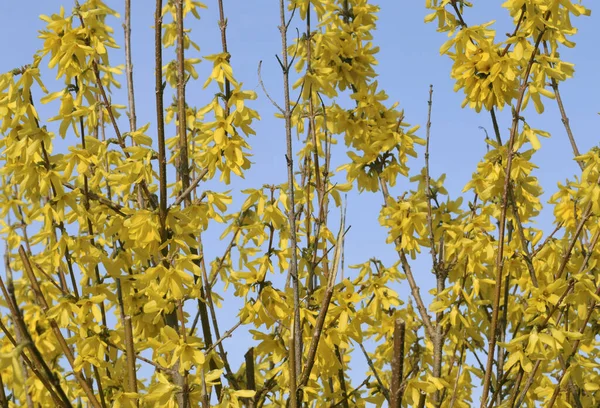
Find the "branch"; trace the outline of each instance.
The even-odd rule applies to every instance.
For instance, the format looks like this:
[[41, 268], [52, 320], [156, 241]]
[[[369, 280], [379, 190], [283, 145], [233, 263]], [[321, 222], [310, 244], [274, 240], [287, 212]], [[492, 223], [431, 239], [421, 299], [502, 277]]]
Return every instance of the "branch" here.
[[166, 239], [166, 233], [167, 199], [167, 181], [166, 162], [165, 139], [164, 116], [163, 94], [162, 69], [162, 0], [156, 0], [155, 17], [155, 83], [156, 105], [157, 124], [158, 146], [159, 178], [159, 215], [161, 240]]
[[[124, 329], [124, 337], [126, 353], [126, 363], [128, 375], [129, 387], [129, 392], [137, 393], [138, 391], [137, 387], [136, 368], [135, 359], [136, 357], [133, 333], [131, 317], [125, 313], [121, 282], [121, 278], [116, 278], [117, 294], [117, 298], [119, 307], [120, 317], [123, 323]], [[133, 402], [135, 406], [138, 406], [138, 399], [134, 398]]]
[[[245, 360], [246, 366], [245, 364], [246, 378], [246, 389], [251, 390], [256, 390], [255, 372], [254, 349], [252, 346], [245, 355]], [[253, 398], [249, 398], [248, 405], [249, 408], [254, 408], [255, 404], [254, 396]]]
[[[570, 126], [570, 122], [565, 110], [560, 93], [558, 83], [554, 77], [550, 77], [551, 81], [551, 85], [554, 91], [556, 98], [557, 103], [561, 116], [561, 120], [564, 126], [575, 156], [576, 157], [581, 156], [575, 140], [572, 130]], [[550, 55], [546, 41], [544, 41], [543, 43], [544, 51], [549, 57]], [[584, 164], [578, 160], [577, 162], [582, 171], [584, 169]], [[553, 67], [552, 62], [549, 66]]]
[[[75, 358], [63, 336], [61, 331], [54, 319], [48, 319], [59, 345], [73, 370], [75, 377], [89, 400], [91, 405], [95, 408], [101, 408], [101, 405], [83, 374], [80, 370], [75, 370], [74, 365]], [[44, 313], [48, 313], [49, 309], [49, 305], [47, 303], [35, 276], [29, 258], [22, 245], [19, 248], [19, 253], [24, 266], [25, 271], [31, 283], [34, 294]]]
[[320, 310], [316, 320], [311, 342], [308, 350], [306, 363], [300, 379], [297, 386], [301, 388], [306, 385], [310, 376], [315, 360], [318, 345], [322, 332], [323, 327], [334, 290], [335, 282], [342, 251], [342, 241], [345, 228], [345, 220], [344, 213], [342, 213], [336, 245], [332, 267], [328, 276], [328, 280], [325, 294], [322, 301]]
[[[25, 363], [40, 380], [43, 384], [50, 394], [54, 402], [63, 407], [71, 408], [72, 406], [66, 394], [62, 388], [59, 380], [44, 360], [41, 353], [33, 341], [18, 307], [11, 282], [12, 282], [10, 270], [8, 266], [6, 269], [9, 280], [9, 289], [8, 291], [0, 275], [0, 287], [6, 300], [9, 309], [11, 313], [17, 334], [23, 337], [30, 351], [35, 364], [22, 352], [21, 357]], [[12, 336], [0, 318], [0, 328], [15, 348], [18, 347], [18, 343]], [[43, 370], [43, 374], [38, 368], [38, 365]]]
[[391, 397], [390, 399], [390, 394], [388, 389], [383, 383], [379, 375], [378, 374], [373, 362], [362, 344], [363, 343], [358, 343], [364, 355], [371, 370], [372, 371], [387, 402], [390, 403]]
[[395, 323], [393, 341], [393, 355], [391, 364], [392, 370], [392, 374], [390, 394], [390, 408], [400, 408], [403, 395], [401, 387], [403, 378], [405, 337], [405, 322], [401, 319], [396, 319]]
[[[481, 402], [481, 408], [487, 407], [487, 399], [489, 391], [494, 359], [494, 354], [497, 338], [496, 338], [498, 327], [498, 317], [500, 305], [500, 300], [502, 293], [504, 245], [504, 240], [506, 224], [506, 218], [508, 207], [508, 197], [513, 157], [513, 150], [518, 130], [519, 118], [528, 84], [529, 76], [535, 60], [536, 53], [540, 45], [543, 36], [546, 30], [546, 25], [538, 35], [531, 56], [524, 73], [519, 95], [513, 115], [512, 125], [507, 150], [507, 164], [506, 164], [501, 213], [499, 222], [498, 249], [496, 261], [496, 275], [494, 301], [493, 306], [489, 337], [488, 357], [485, 372]], [[546, 18], [550, 15], [547, 12]]]
[[262, 61], [259, 61], [257, 73], [258, 77], [259, 83], [263, 91], [269, 100], [276, 109], [280, 111], [282, 115], [285, 115], [285, 111], [278, 105], [270, 95], [266, 89], [266, 88], [263, 82], [261, 73]]
[[[185, 75], [184, 40], [184, 25], [183, 18], [184, 0], [177, 0], [176, 5], [176, 25], [177, 45], [176, 49], [177, 57], [177, 97], [178, 119], [179, 147], [179, 173], [181, 177], [182, 188], [184, 191], [190, 186], [189, 173], [188, 142], [187, 133], [187, 124], [185, 86], [186, 84]], [[190, 204], [190, 199], [186, 198], [187, 204]]]
[[[543, 330], [548, 324], [552, 316], [561, 305], [564, 300], [573, 290], [575, 286], [575, 281], [572, 277], [567, 288], [553, 307], [539, 328], [539, 331]], [[542, 360], [538, 360], [529, 374], [526, 384], [515, 406], [517, 408], [522, 404], [529, 389], [533, 383], [538, 368]], [[584, 271], [594, 251], [594, 249], [600, 239], [600, 229], [594, 235], [587, 249], [586, 255], [577, 273], [580, 274]], [[519, 392], [519, 387], [517, 386], [514, 391], [513, 400]], [[577, 240], [577, 236], [573, 237], [574, 242]]]
[[125, 0], [125, 23], [123, 23], [124, 33], [126, 68], [126, 77], [128, 96], [130, 131], [132, 132], [137, 129], [136, 120], [135, 100], [134, 91], [133, 72], [131, 52], [131, 0]]
[[190, 184], [184, 191], [180, 193], [174, 202], [169, 208], [176, 207], [181, 204], [184, 200], [188, 200], [191, 192], [193, 191], [208, 172], [208, 168], [206, 168], [200, 172], [200, 173]]
[[[284, 114], [285, 124], [286, 150], [287, 173], [290, 204], [291, 211], [288, 211], [288, 218], [290, 229], [290, 245], [292, 249], [290, 268], [289, 272], [293, 280], [294, 306], [294, 337], [294, 342], [293, 347], [296, 376], [301, 376], [302, 355], [302, 335], [300, 311], [300, 283], [298, 275], [297, 242], [295, 204], [295, 190], [292, 139], [292, 131], [290, 97], [289, 72], [287, 45], [287, 26], [285, 18], [285, 0], [279, 0], [280, 18], [280, 24], [279, 28], [281, 37], [282, 49], [282, 66], [284, 97]], [[309, 366], [312, 368], [314, 360]], [[292, 394], [294, 398], [297, 396]]]
[[[412, 296], [415, 301], [419, 313], [425, 327], [425, 331], [431, 340], [435, 339], [436, 332], [431, 321], [431, 317], [428, 315], [427, 310], [420, 294], [419, 286], [417, 285], [410, 265], [403, 250], [397, 250], [401, 263], [402, 268], [407, 278], [411, 291]], [[387, 202], [390, 197], [386, 182], [380, 176], [380, 181], [385, 202], [384, 206], [387, 206]], [[399, 236], [395, 241], [396, 246], [399, 247], [401, 243], [401, 239]]]
[[335, 408], [343, 404], [347, 405], [347, 402], [351, 396], [359, 391], [359, 389], [368, 384], [370, 380], [370, 376], [368, 376], [362, 383], [351, 391], [341, 400], [333, 404], [330, 408]]

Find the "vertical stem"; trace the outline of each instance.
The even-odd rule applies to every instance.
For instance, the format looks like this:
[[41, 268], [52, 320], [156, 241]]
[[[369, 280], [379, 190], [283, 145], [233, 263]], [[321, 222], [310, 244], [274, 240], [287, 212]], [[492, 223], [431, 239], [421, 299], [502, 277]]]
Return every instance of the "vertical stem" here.
[[[9, 404], [4, 390], [4, 384], [0, 371], [0, 406], [3, 408], [9, 408]], [[33, 406], [29, 404], [30, 398], [28, 398], [28, 406]]]
[[[313, 145], [313, 157], [315, 184], [317, 199], [316, 230], [314, 238], [313, 260], [311, 264], [316, 265], [318, 249], [322, 226], [326, 225], [327, 221], [327, 204], [325, 196], [326, 190], [326, 184], [322, 177], [322, 173], [319, 162], [319, 141], [317, 135], [317, 127], [315, 118], [314, 103], [313, 97], [315, 93], [311, 88], [309, 91], [309, 96], [308, 100], [309, 110], [308, 116], [309, 124], [308, 128], [310, 137]], [[306, 61], [307, 65], [306, 70], [306, 76], [312, 73], [311, 61], [312, 57], [311, 36], [311, 13], [309, 8], [307, 13], [306, 22]], [[327, 252], [326, 246], [323, 247], [322, 264], [324, 279], [326, 279], [329, 273], [328, 269]], [[315, 269], [311, 267], [311, 273], [308, 278], [308, 281], [314, 280], [312, 271]], [[308, 183], [309, 189], [311, 184]]]
[[[319, 342], [323, 332], [325, 321], [335, 287], [336, 276], [340, 261], [342, 249], [341, 244], [342, 238], [345, 233], [345, 223], [344, 212], [342, 212], [340, 227], [336, 241], [333, 261], [329, 276], [327, 278], [326, 290], [322, 300], [318, 316], [316, 318], [311, 340], [308, 349], [306, 360], [302, 374], [298, 382], [298, 387], [304, 387], [308, 382], [312, 369], [314, 365]], [[301, 401], [299, 397], [299, 403]]]
[[[182, 184], [182, 191], [187, 189], [190, 183], [189, 176], [188, 143], [186, 129], [187, 131], [186, 105], [185, 98], [185, 82], [184, 57], [184, 29], [183, 16], [184, 0], [178, 0], [176, 4], [177, 36], [177, 91], [178, 117], [179, 144], [180, 154], [179, 160], [180, 166], [180, 173]], [[189, 203], [190, 199], [186, 197], [186, 201]]]
[[294, 331], [292, 327], [292, 334], [289, 340], [289, 351], [288, 364], [290, 380], [290, 385], [289, 404], [290, 408], [298, 408], [297, 391], [297, 381], [298, 377], [297, 375], [295, 357], [296, 359], [295, 346]]
[[[168, 267], [166, 260], [169, 250], [165, 243], [168, 239], [166, 226], [167, 208], [167, 183], [166, 160], [164, 117], [162, 69], [162, 0], [156, 0], [155, 13], [155, 84], [157, 125], [158, 141], [159, 181], [159, 218], [161, 242], [164, 246], [162, 250], [163, 263]], [[180, 387], [182, 392], [177, 394], [177, 400], [179, 408], [186, 408], [186, 403], [187, 389], [184, 377], [179, 372], [177, 363], [174, 367], [174, 381], [177, 386]], [[165, 317], [166, 323], [171, 327], [177, 330], [178, 326], [177, 312], [172, 312]]]
[[457, 366], [457, 372], [454, 384], [454, 387], [451, 400], [449, 406], [449, 408], [453, 408], [454, 405], [456, 401], [457, 395], [457, 391], [461, 373], [461, 370], [463, 366], [463, 358], [466, 346], [463, 344]]
[[[227, 21], [224, 14], [224, 9], [223, 0], [218, 0], [219, 16], [219, 25], [221, 37], [222, 49], [223, 53], [228, 53], [227, 40], [226, 31], [227, 25]], [[231, 85], [229, 79], [225, 77], [225, 96], [226, 102], [225, 110], [227, 117], [229, 114], [229, 98], [231, 94]]]
[[[245, 365], [246, 375], [246, 389], [251, 390], [256, 390], [255, 371], [254, 353], [254, 349], [252, 346], [245, 355], [245, 359], [246, 367]], [[248, 408], [254, 408], [255, 404], [254, 397], [250, 397], [248, 403]]]
[[[95, 247], [94, 230], [92, 221], [89, 215], [90, 208], [89, 197], [90, 192], [89, 187], [88, 178], [86, 174], [83, 174], [84, 188], [84, 194], [83, 201], [85, 210], [88, 214], [86, 216], [89, 238], [90, 247]], [[85, 132], [85, 128], [82, 116], [79, 120], [80, 130], [80, 136], [83, 150], [86, 150]], [[102, 327], [107, 328], [106, 308], [103, 300], [99, 305], [101, 313]], [[100, 270], [97, 264], [94, 266], [95, 280], [95, 284], [100, 285], [101, 281]], [[82, 91], [78, 87], [83, 86], [83, 82], [78, 80], [76, 76], [75, 81], [75, 86], [78, 92]], [[110, 364], [110, 358], [107, 350], [105, 353], [105, 361]], [[105, 407], [104, 397], [103, 393], [100, 393], [101, 401]], [[102, 387], [100, 382], [98, 382], [98, 387], [101, 391]], [[100, 375], [96, 376], [97, 381], [100, 381]], [[110, 373], [107, 369], [107, 374], [110, 375]]]
[[133, 70], [131, 51], [131, 0], [125, 0], [125, 16], [124, 31], [125, 51], [126, 77], [128, 96], [129, 112], [128, 116], [130, 125], [130, 131], [135, 131], [137, 127], [136, 120], [135, 98], [134, 93]]
[[[128, 115], [131, 133], [137, 129], [137, 121], [135, 103], [135, 99], [133, 75], [133, 68], [131, 52], [131, 0], [125, 0], [125, 22], [123, 25], [124, 30], [125, 64], [126, 78], [129, 110]], [[144, 208], [145, 204], [142, 190], [140, 186], [137, 187], [138, 203], [140, 208]], [[136, 141], [132, 141], [132, 145], [136, 145]]]
[[156, 0], [155, 19], [155, 83], [156, 105], [157, 125], [158, 147], [159, 177], [160, 186], [159, 187], [159, 216], [161, 240], [166, 240], [166, 230], [165, 226], [166, 222], [167, 206], [167, 181], [166, 162], [165, 139], [164, 116], [162, 69], [162, 0]]
[[[500, 342], [505, 342], [506, 338], [506, 330], [508, 314], [509, 289], [510, 277], [510, 273], [508, 273], [505, 280], [502, 310], [502, 317], [499, 324], [499, 338]], [[501, 403], [503, 398], [502, 393], [503, 368], [506, 355], [504, 347], [499, 347], [497, 353], [497, 361], [496, 365], [497, 369], [496, 380], [496, 391], [495, 389], [498, 407]]]
[[288, 185], [290, 204], [290, 211], [288, 211], [288, 218], [290, 227], [291, 247], [291, 255], [290, 274], [292, 278], [294, 302], [294, 345], [296, 377], [299, 377], [301, 373], [302, 353], [302, 336], [300, 314], [300, 284], [298, 274], [296, 222], [294, 184], [294, 166], [293, 161], [291, 111], [289, 81], [289, 71], [290, 67], [288, 62], [287, 43], [287, 26], [285, 16], [285, 9], [284, 0], [280, 0], [280, 29], [282, 44], [282, 65], [284, 88], [284, 100], [285, 98], [284, 110], [286, 143], [287, 147], [286, 154]]
[[[438, 262], [435, 238], [435, 232], [433, 224], [432, 204], [433, 194], [431, 186], [429, 156], [430, 140], [433, 85], [430, 84], [428, 106], [428, 115], [426, 129], [425, 171], [426, 192], [427, 202], [427, 219], [429, 232], [430, 250], [432, 261], [432, 268], [436, 277], [436, 282], [437, 296], [445, 290], [445, 272], [443, 267], [442, 250], [443, 243], [440, 240], [440, 246], [439, 250], [440, 258]], [[443, 330], [441, 323], [443, 316], [443, 311], [436, 313], [435, 335], [433, 339], [434, 358], [433, 365], [433, 376], [440, 379], [442, 372], [442, 354], [444, 341]], [[440, 405], [442, 395], [438, 389], [433, 395], [436, 406]]]
[[[124, 327], [124, 339], [125, 343], [127, 372], [128, 372], [129, 392], [137, 393], [136, 363], [136, 359], [131, 318], [130, 316], [125, 313], [123, 296], [122, 291], [121, 279], [116, 279], [117, 291], [117, 296], [119, 307], [120, 317]], [[137, 398], [132, 401], [136, 407], [139, 405]]]
[[[504, 254], [504, 242], [506, 223], [506, 218], [508, 207], [508, 196], [512, 166], [514, 146], [518, 130], [519, 118], [533, 63], [545, 30], [545, 28], [540, 31], [535, 43], [533, 51], [524, 73], [522, 83], [520, 87], [519, 97], [514, 111], [510, 136], [507, 148], [507, 160], [501, 206], [501, 213], [499, 223], [498, 250], [496, 260], [496, 274], [495, 289], [491, 322], [488, 340], [488, 357], [486, 365], [481, 402], [481, 408], [487, 407], [487, 401], [490, 385], [495, 353], [495, 348], [497, 339], [499, 308], [502, 293]], [[546, 13], [547, 19], [550, 13]]]
[[[210, 311], [217, 339], [220, 337], [216, 315], [212, 298], [211, 288], [207, 274], [206, 269], [204, 249], [201, 236], [199, 233], [197, 240], [199, 247], [198, 255], [200, 254], [199, 266], [202, 273], [202, 279], [200, 291], [200, 295], [201, 299], [198, 299], [198, 307], [204, 339], [204, 342], [207, 349], [213, 347], [213, 342], [209, 318], [209, 311]], [[226, 354], [221, 343], [218, 343], [218, 349], [226, 371], [226, 376], [231, 384], [237, 389], [237, 383], [233, 375], [228, 362]], [[209, 357], [209, 367], [212, 371], [218, 368], [214, 359]], [[222, 386], [219, 381], [215, 386], [217, 396], [220, 401]], [[209, 306], [207, 309], [207, 302]]]
[[[155, 86], [157, 126], [158, 148], [159, 176], [159, 205], [158, 209], [159, 215], [159, 231], [162, 245], [167, 241], [166, 219], [168, 210], [167, 203], [167, 177], [166, 164], [167, 160], [166, 155], [164, 116], [164, 101], [163, 103], [164, 85], [162, 79], [162, 0], [156, 0], [155, 17]], [[168, 253], [168, 249], [165, 245], [161, 252], [163, 256], [163, 263]]]
[[348, 401], [350, 396], [348, 395], [346, 383], [344, 375], [344, 363], [342, 354], [340, 348], [336, 345], [334, 350], [341, 367], [338, 371], [338, 379], [342, 393], [342, 399], [341, 403], [344, 408], [349, 408]]
[[[397, 250], [397, 252], [401, 263], [402, 269], [405, 274], [410, 287], [412, 296], [415, 301], [417, 308], [425, 329], [425, 332], [433, 342], [436, 336], [436, 332], [432, 323], [431, 318], [428, 314], [427, 309], [420, 294], [420, 289], [416, 282], [410, 265], [407, 259], [403, 249]], [[379, 179], [384, 199], [384, 205], [387, 205], [388, 201], [391, 197], [385, 180], [379, 177]], [[400, 244], [400, 238], [396, 238], [395, 242], [398, 247]]]
[[405, 330], [405, 322], [401, 319], [396, 319], [395, 322], [393, 341], [392, 374], [390, 394], [390, 408], [401, 408], [402, 396], [401, 386], [403, 378], [404, 362]]

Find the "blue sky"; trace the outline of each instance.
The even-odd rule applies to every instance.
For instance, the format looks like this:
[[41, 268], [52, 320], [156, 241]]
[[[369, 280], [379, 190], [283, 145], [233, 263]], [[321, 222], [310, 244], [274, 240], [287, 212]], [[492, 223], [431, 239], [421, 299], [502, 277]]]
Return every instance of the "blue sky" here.
[[[401, 1], [384, 0], [372, 2], [382, 6], [374, 41], [380, 48], [378, 72], [380, 86], [390, 95], [390, 102], [399, 101], [409, 123], [422, 125], [420, 135], [424, 137], [429, 83], [434, 85], [434, 95], [431, 158], [431, 174], [435, 177], [447, 172], [447, 189], [455, 198], [470, 178], [486, 149], [481, 125], [493, 133], [489, 115], [461, 108], [463, 93], [454, 93], [449, 73], [451, 62], [437, 51], [447, 37], [435, 31], [436, 25], [424, 24], [423, 19], [427, 12], [422, 1]], [[233, 1], [225, 0], [225, 9], [228, 20], [228, 43], [236, 78], [260, 96], [252, 105], [263, 117], [256, 126], [257, 136], [251, 138], [254, 165], [245, 180], [234, 180], [229, 187], [211, 184], [213, 190], [238, 189], [285, 182], [283, 122], [273, 117], [275, 111], [258, 87], [257, 66], [262, 59], [265, 85], [276, 99], [281, 100], [281, 72], [274, 55], [280, 51], [278, 6], [274, 0]], [[591, 17], [573, 18], [573, 24], [581, 30], [575, 38], [577, 48], [563, 51], [564, 59], [575, 63], [576, 76], [560, 87], [576, 140], [582, 153], [598, 143], [600, 100], [596, 93], [600, 88], [600, 56], [597, 50], [597, 40], [600, 36], [600, 19], [596, 12]], [[31, 55], [43, 45], [36, 32], [44, 26], [37, 16], [57, 12], [61, 4], [70, 10], [72, 3], [62, 0], [28, 1], [3, 1], [0, 6], [1, 72], [31, 62]], [[385, 244], [386, 233], [377, 220], [382, 201], [379, 194], [350, 194], [348, 205], [348, 223], [353, 227], [346, 240], [346, 265], [360, 263], [376, 256], [389, 265], [397, 261], [393, 247]], [[535, 174], [540, 180], [547, 199], [555, 189], [556, 183], [577, 174], [578, 168], [572, 159], [572, 153], [554, 101], [547, 100], [544, 116], [537, 115], [532, 107], [526, 110], [527, 121], [534, 127], [549, 131], [553, 138], [541, 140], [542, 148], [533, 158], [540, 168]], [[152, 121], [154, 109], [153, 48], [153, 1], [133, 0], [133, 55], [138, 126]], [[190, 17], [186, 22], [192, 26], [192, 39], [200, 45], [201, 53], [193, 50], [185, 56], [194, 57], [220, 52], [220, 46], [216, 0], [209, 0], [199, 22]], [[465, 12], [465, 19], [470, 26], [497, 19], [498, 37], [510, 30], [510, 19], [499, 0], [474, 1], [475, 7]], [[201, 106], [213, 96], [211, 92], [202, 90], [203, 79], [210, 73], [210, 62], [203, 62], [198, 67], [200, 80], [188, 86], [187, 96], [191, 104]], [[414, 268], [425, 293], [435, 285], [426, 262], [418, 258]], [[122, 44], [122, 2], [110, 0], [106, 3], [121, 12], [121, 19], [110, 19], [117, 41]], [[500, 127], [505, 141], [510, 123], [510, 109], [499, 113]], [[234, 323], [232, 309], [222, 311], [222, 332]], [[222, 243], [212, 242], [206, 245], [211, 257], [220, 256]], [[124, 63], [123, 48], [111, 52], [111, 64]], [[48, 73], [46, 83], [50, 91], [61, 89], [64, 85], [53, 81], [54, 75]], [[551, 208], [547, 207], [540, 218], [541, 225], [548, 227], [551, 221]], [[112, 99], [116, 103], [127, 104], [124, 92], [116, 92]], [[418, 172], [423, 163], [421, 156], [410, 164], [413, 172]], [[398, 195], [410, 186], [402, 180], [392, 193]], [[50, 117], [55, 106], [40, 108], [42, 118]], [[241, 359], [245, 351], [234, 347], [230, 353], [234, 359]], [[365, 365], [358, 361], [356, 378], [361, 380]], [[584, 4], [593, 8], [593, 1], [587, 0]], [[232, 342], [247, 337], [241, 333]], [[337, 210], [332, 210], [332, 217], [337, 220]], [[303, 25], [297, 18], [296, 23], [302, 31]], [[400, 293], [409, 296], [405, 286]], [[121, 121], [126, 127], [126, 116]], [[167, 53], [165, 61], [173, 56]]]

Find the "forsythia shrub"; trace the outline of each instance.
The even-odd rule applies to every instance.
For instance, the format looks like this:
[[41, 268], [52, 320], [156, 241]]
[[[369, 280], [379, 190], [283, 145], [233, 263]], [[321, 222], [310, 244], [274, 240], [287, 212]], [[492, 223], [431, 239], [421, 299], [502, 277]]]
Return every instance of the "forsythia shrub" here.
[[[379, 8], [372, 0], [280, 0], [281, 66], [283, 101], [265, 94], [277, 109], [286, 143], [286, 174], [278, 185], [249, 185], [235, 196], [226, 186], [251, 168], [250, 146], [260, 114], [252, 108], [256, 93], [237, 81], [229, 52], [223, 0], [212, 1], [220, 12], [221, 52], [201, 58], [186, 57], [197, 45], [184, 19], [200, 18], [205, 4], [190, 0], [136, 2], [135, 7], [155, 7], [155, 126], [137, 123], [132, 76], [130, 28], [131, 4], [124, 0], [126, 66], [111, 66], [110, 54], [118, 47], [109, 22], [120, 15], [100, 0], [87, 0], [42, 19], [46, 25], [40, 36], [44, 45], [27, 65], [0, 75], [0, 204], [7, 259], [1, 282], [0, 399], [1, 407], [260, 407], [264, 406], [317, 407], [413, 406], [418, 407], [595, 407], [600, 405], [599, 351], [600, 253], [600, 149], [578, 152], [559, 92], [559, 83], [573, 76], [573, 65], [561, 59], [561, 48], [573, 47], [574, 19], [591, 13], [577, 0], [507, 0], [503, 5], [514, 21], [514, 30], [501, 41], [491, 23], [474, 24], [463, 17], [466, 0], [426, 0], [427, 18], [450, 37], [439, 51], [451, 59], [455, 90], [464, 94], [464, 106], [491, 117], [496, 132], [461, 197], [449, 197], [444, 179], [429, 176], [429, 127], [419, 133], [376, 81], [378, 48], [372, 41]], [[554, 206], [555, 231], [541, 231], [534, 223], [543, 206], [532, 159], [547, 131], [531, 128], [522, 112], [530, 101], [541, 114], [548, 99], [557, 99], [581, 172], [559, 186], [549, 203]], [[385, 203], [378, 217], [399, 257], [393, 266], [369, 258], [342, 277], [339, 272], [347, 226], [342, 196], [350, 190], [382, 194]], [[436, 285], [432, 304], [424, 304], [411, 261], [421, 252], [429, 254]], [[229, 362], [227, 350], [234, 342], [237, 327], [247, 327], [255, 341], [240, 366]], [[226, 328], [217, 318], [216, 307], [227, 306], [228, 297], [243, 301], [235, 326]], [[224, 225], [222, 254], [206, 254], [202, 238], [216, 224]], [[206, 106], [194, 106], [185, 85], [199, 79], [211, 98]], [[361, 382], [349, 368], [359, 352], [369, 361], [369, 375]], [[54, 110], [58, 133], [50, 131], [36, 111], [42, 103]], [[65, 87], [52, 93], [42, 84], [42, 70], [52, 70]], [[512, 111], [509, 131], [500, 132], [495, 112], [506, 108]], [[110, 96], [125, 76], [128, 100], [121, 106]], [[417, 145], [425, 145], [423, 169], [408, 169], [408, 159], [417, 156]], [[297, 38], [288, 32], [291, 19], [300, 19], [307, 29]], [[415, 189], [398, 194], [392, 190], [401, 178], [412, 181]], [[347, 154], [346, 164], [332, 168], [333, 147]], [[209, 77], [200, 79], [195, 67], [202, 60], [213, 67]], [[401, 299], [395, 289], [399, 283], [409, 285], [412, 299]], [[56, 153], [56, 137], [67, 140], [68, 153]], [[175, 60], [163, 61], [163, 49], [175, 47]], [[210, 180], [223, 187], [219, 192], [202, 188]], [[172, 104], [164, 104], [165, 89], [175, 96]], [[334, 174], [346, 175], [347, 183], [333, 182]], [[144, 381], [138, 371], [142, 366], [152, 374]], [[299, 136], [302, 148], [294, 150], [293, 135]], [[168, 123], [176, 124], [176, 133], [168, 137]], [[366, 341], [375, 346], [370, 354], [363, 346]]]

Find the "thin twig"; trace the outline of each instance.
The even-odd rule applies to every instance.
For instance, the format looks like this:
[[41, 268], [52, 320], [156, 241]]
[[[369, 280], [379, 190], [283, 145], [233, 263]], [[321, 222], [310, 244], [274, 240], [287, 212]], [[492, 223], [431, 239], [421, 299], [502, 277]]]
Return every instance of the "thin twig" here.
[[302, 374], [298, 383], [298, 387], [301, 388], [306, 385], [309, 379], [315, 360], [318, 346], [329, 307], [334, 290], [336, 277], [340, 261], [342, 249], [341, 241], [342, 241], [345, 228], [345, 219], [343, 211], [342, 213], [332, 265], [328, 278], [325, 294], [321, 303], [321, 307], [315, 324], [310, 345], [308, 349], [306, 361]]
[[[577, 145], [575, 139], [574, 135], [570, 126], [570, 122], [568, 117], [561, 97], [558, 83], [554, 77], [550, 77], [551, 81], [551, 85], [555, 94], [556, 100], [561, 116], [561, 120], [564, 126], [575, 157], [577, 157], [581, 155]], [[543, 42], [544, 51], [546, 55], [551, 56], [546, 41]], [[578, 164], [582, 171], [584, 170], [584, 165], [582, 161], [577, 161]], [[550, 63], [549, 64], [552, 68], [554, 64]]]
[[386, 400], [389, 404], [391, 400], [388, 388], [384, 384], [381, 379], [372, 360], [368, 354], [362, 343], [358, 343], [375, 378]]
[[281, 37], [282, 49], [282, 66], [284, 97], [284, 115], [285, 123], [286, 155], [288, 186], [288, 195], [290, 202], [291, 211], [288, 211], [288, 218], [290, 229], [290, 240], [291, 252], [290, 273], [293, 283], [294, 309], [294, 341], [293, 348], [295, 355], [295, 364], [296, 376], [299, 377], [302, 373], [301, 369], [303, 352], [300, 310], [300, 282], [298, 274], [297, 243], [296, 225], [295, 202], [295, 189], [292, 140], [292, 132], [289, 77], [289, 69], [287, 47], [287, 26], [285, 16], [285, 0], [280, 0], [279, 4], [280, 18], [280, 24], [279, 28]]
[[507, 159], [499, 224], [498, 247], [496, 262], [496, 275], [494, 299], [492, 313], [492, 317], [488, 342], [488, 357], [483, 384], [481, 403], [482, 408], [486, 408], [491, 378], [494, 359], [494, 354], [497, 338], [499, 309], [502, 290], [503, 277], [504, 251], [504, 243], [506, 223], [506, 217], [509, 204], [508, 197], [514, 151], [513, 150], [517, 134], [520, 114], [528, 84], [529, 77], [535, 60], [536, 52], [540, 45], [543, 35], [546, 30], [545, 25], [538, 35], [534, 46], [534, 50], [526, 67], [513, 116], [512, 125], [507, 150]]
[[341, 405], [346, 404], [350, 397], [354, 394], [358, 392], [363, 386], [368, 385], [368, 384], [370, 380], [370, 376], [368, 376], [363, 382], [351, 391], [341, 400], [333, 404], [330, 408], [335, 408]]
[[208, 168], [204, 168], [200, 173], [190, 184], [187, 188], [178, 195], [176, 199], [170, 207], [176, 207], [180, 205], [184, 200], [188, 200], [190, 194], [197, 186], [200, 182], [205, 177], [208, 172]]
[[[407, 259], [403, 249], [397, 250], [401, 263], [402, 268], [407, 278], [411, 291], [411, 293], [417, 305], [417, 309], [425, 327], [425, 330], [430, 339], [434, 339], [436, 335], [436, 332], [421, 296], [419, 287], [416, 282], [410, 265]], [[380, 182], [385, 204], [386, 207], [388, 202], [391, 198], [385, 181], [380, 176]], [[396, 246], [399, 247], [401, 243], [401, 239], [399, 236], [395, 241]]]
[[262, 65], [262, 61], [263, 60], [259, 61], [257, 72], [259, 83], [263, 91], [273, 106], [281, 112], [281, 114], [285, 114], [285, 112], [274, 100], [267, 91], [262, 79], [261, 70]]

